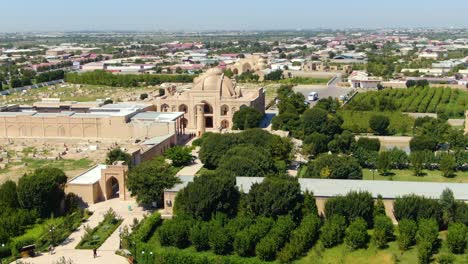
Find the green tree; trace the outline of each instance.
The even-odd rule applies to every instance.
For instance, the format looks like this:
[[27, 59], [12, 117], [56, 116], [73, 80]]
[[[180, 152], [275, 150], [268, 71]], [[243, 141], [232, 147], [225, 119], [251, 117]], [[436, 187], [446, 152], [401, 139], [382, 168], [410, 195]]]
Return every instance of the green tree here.
[[390, 121], [388, 117], [383, 115], [373, 115], [369, 120], [369, 127], [376, 133], [380, 135], [385, 135], [387, 134], [387, 130], [390, 124]]
[[123, 164], [131, 166], [131, 158], [130, 154], [126, 153], [126, 152], [119, 148], [117, 148], [110, 150], [107, 154], [106, 160], [106, 164], [111, 165], [115, 162], [118, 161], [123, 161]]
[[379, 151], [381, 146], [380, 141], [378, 138], [374, 138], [360, 137], [357, 141], [356, 143], [357, 147], [360, 147], [367, 150], [372, 151]]
[[303, 142], [304, 144], [304, 151], [308, 154], [316, 156], [317, 155], [321, 153], [324, 153], [328, 151], [328, 147], [327, 146], [329, 139], [327, 135], [315, 132], [310, 135], [306, 136]]
[[457, 208], [457, 203], [454, 198], [453, 193], [449, 188], [446, 188], [442, 193], [439, 200], [443, 213], [443, 218], [444, 226], [446, 227], [450, 223], [454, 222]]
[[440, 167], [439, 167], [442, 172], [442, 175], [445, 177], [453, 177], [456, 166], [456, 162], [454, 157], [453, 156], [453, 155], [446, 153], [445, 153], [441, 155], [440, 162]]
[[362, 169], [357, 160], [352, 157], [334, 155], [323, 154], [318, 156], [316, 160], [310, 161], [307, 165], [306, 178], [320, 178], [343, 179], [362, 179]]
[[447, 240], [447, 244], [450, 251], [455, 254], [462, 254], [465, 252], [466, 246], [466, 241], [467, 229], [465, 225], [460, 223], [454, 223], [449, 225], [448, 229]]
[[188, 165], [192, 163], [192, 159], [193, 157], [191, 153], [191, 149], [189, 147], [179, 146], [175, 146], [173, 147], [168, 149], [164, 154], [167, 158], [171, 160], [173, 165], [177, 167], [180, 167]]
[[374, 219], [374, 241], [378, 248], [384, 248], [388, 245], [386, 244], [393, 239], [393, 233], [394, 229], [393, 224], [390, 218], [385, 215], [377, 215]]
[[366, 247], [366, 245], [368, 241], [367, 224], [365, 220], [361, 218], [356, 218], [353, 222], [352, 221], [346, 230], [345, 235], [345, 240], [344, 238], [345, 243], [350, 249], [355, 250], [357, 249]]
[[303, 199], [298, 181], [289, 177], [280, 178], [266, 177], [262, 183], [257, 183], [253, 184], [246, 198], [247, 200], [247, 210], [255, 216], [277, 217], [278, 216], [288, 214], [298, 217], [300, 213]]
[[403, 219], [399, 221], [398, 227], [398, 231], [399, 235], [397, 237], [398, 247], [399, 245], [400, 250], [405, 250], [409, 249], [413, 244], [414, 246], [416, 235], [417, 229], [417, 225], [415, 221], [413, 220], [407, 219]]
[[224, 213], [231, 216], [235, 213], [239, 199], [239, 193], [235, 185], [235, 178], [226, 175], [216, 173], [214, 174], [204, 174], [195, 178], [193, 182], [189, 183], [187, 187], [178, 192], [176, 197], [174, 210], [176, 214], [185, 214], [197, 219], [208, 220], [216, 213]]
[[[418, 221], [418, 229], [416, 237], [417, 239], [418, 244], [421, 243], [426, 242], [433, 246], [437, 240], [439, 231], [439, 227], [437, 221], [434, 219], [429, 219], [425, 218], [427, 219], [422, 219]], [[432, 246], [431, 249], [432, 251]]]
[[190, 231], [190, 241], [197, 251], [204, 251], [209, 249], [210, 248], [209, 241], [209, 237], [210, 233], [209, 224], [205, 222], [198, 222]]
[[251, 128], [256, 128], [260, 126], [260, 123], [263, 117], [262, 113], [256, 109], [251, 107], [241, 107], [239, 111], [235, 112], [233, 116], [233, 128], [236, 129], [243, 130]]
[[190, 228], [193, 224], [193, 221], [186, 219], [177, 217], [172, 220], [164, 221], [162, 225], [158, 229], [159, 240], [162, 246], [172, 246], [180, 248], [187, 248], [190, 244], [189, 236], [190, 234]]
[[66, 182], [67, 178], [64, 172], [56, 168], [46, 167], [44, 168], [36, 169], [32, 174], [28, 174], [19, 179], [17, 190], [19, 205], [24, 209], [35, 210], [43, 217], [49, 217], [53, 213], [58, 214], [61, 202], [65, 195], [63, 189]]
[[417, 136], [413, 137], [410, 141], [410, 146], [411, 152], [424, 151], [424, 150], [435, 151], [437, 146], [437, 140], [434, 138], [427, 135], [420, 135], [422, 136]]
[[333, 217], [327, 218], [324, 224], [321, 229], [320, 239], [322, 243], [325, 248], [330, 248], [341, 243], [345, 234], [346, 225], [346, 221], [344, 217], [339, 215], [333, 215]]
[[389, 152], [387, 151], [382, 151], [381, 153], [380, 151], [377, 161], [377, 167], [379, 171], [382, 175], [387, 175], [389, 172], [391, 165], [391, 157]]
[[153, 202], [161, 203], [163, 194], [165, 189], [173, 187], [178, 182], [178, 178], [175, 175], [176, 172], [172, 166], [166, 163], [162, 156], [149, 161], [144, 161], [130, 170], [127, 180], [127, 186], [133, 197], [136, 196], [138, 202], [144, 204], [150, 204]]
[[16, 183], [10, 180], [8, 180], [1, 185], [0, 186], [0, 208], [18, 208], [19, 206]]
[[421, 176], [422, 174], [423, 167], [424, 163], [424, 157], [423, 153], [418, 151], [419, 152], [411, 152], [410, 157], [410, 159], [413, 171], [414, 171], [415, 176]]

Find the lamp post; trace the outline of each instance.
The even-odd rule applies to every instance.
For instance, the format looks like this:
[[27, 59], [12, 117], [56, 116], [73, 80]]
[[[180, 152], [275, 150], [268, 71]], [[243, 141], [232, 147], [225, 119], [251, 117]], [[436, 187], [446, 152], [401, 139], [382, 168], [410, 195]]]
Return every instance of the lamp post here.
[[55, 232], [55, 228], [53, 225], [50, 230], [49, 228], [49, 230], [51, 237], [51, 242], [52, 246], [55, 246], [55, 238], [54, 234]]
[[145, 257], [145, 252], [143, 251], [141, 251], [142, 256], [142, 260], [144, 264], [146, 264]]
[[150, 253], [149, 252], [151, 262], [149, 263], [154, 263], [153, 253], [151, 250]]

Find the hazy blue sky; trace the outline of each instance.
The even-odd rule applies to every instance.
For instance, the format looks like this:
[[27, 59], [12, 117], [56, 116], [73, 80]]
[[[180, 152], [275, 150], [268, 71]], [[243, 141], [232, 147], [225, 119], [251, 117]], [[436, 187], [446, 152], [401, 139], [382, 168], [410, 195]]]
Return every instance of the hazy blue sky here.
[[381, 27], [468, 27], [468, 0], [310, 0], [216, 0], [74, 0], [0, 0], [1, 11], [0, 16], [0, 31], [97, 30], [198, 30], [229, 29], [249, 30], [256, 29], [294, 29], [362, 27], [370, 28]]

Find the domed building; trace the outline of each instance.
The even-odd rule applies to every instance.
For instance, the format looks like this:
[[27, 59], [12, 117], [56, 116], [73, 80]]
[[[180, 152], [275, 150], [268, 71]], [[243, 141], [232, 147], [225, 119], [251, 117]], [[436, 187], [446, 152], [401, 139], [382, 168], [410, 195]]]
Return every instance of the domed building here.
[[158, 111], [163, 112], [183, 112], [185, 113], [179, 124], [181, 131], [196, 132], [197, 136], [201, 136], [205, 131], [219, 131], [232, 128], [232, 118], [235, 112], [239, 110], [242, 106], [252, 107], [264, 113], [265, 103], [265, 93], [262, 87], [256, 90], [246, 91], [241, 90], [231, 79], [224, 75], [221, 69], [214, 68], [209, 70], [194, 80], [193, 88], [186, 90], [179, 90], [175, 87], [167, 88], [164, 96], [156, 98], [154, 103]]

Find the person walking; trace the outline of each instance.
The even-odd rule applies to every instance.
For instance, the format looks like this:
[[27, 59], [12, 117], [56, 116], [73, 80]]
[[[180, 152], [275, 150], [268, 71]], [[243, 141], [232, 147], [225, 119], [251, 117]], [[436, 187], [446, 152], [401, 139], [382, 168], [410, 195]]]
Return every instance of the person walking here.
[[93, 257], [96, 258], [97, 256], [97, 250], [95, 247], [93, 250]]

